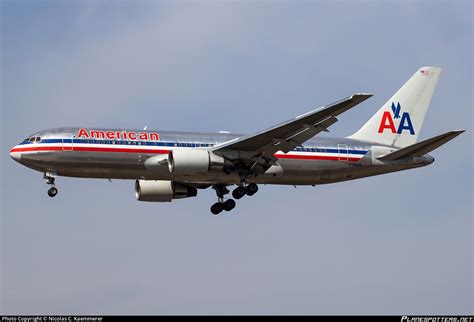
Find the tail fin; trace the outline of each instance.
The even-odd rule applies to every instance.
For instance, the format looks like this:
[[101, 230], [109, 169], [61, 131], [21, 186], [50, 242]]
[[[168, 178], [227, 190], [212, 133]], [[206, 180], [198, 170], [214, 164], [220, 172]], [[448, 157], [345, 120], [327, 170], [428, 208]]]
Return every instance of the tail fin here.
[[392, 96], [362, 128], [348, 138], [375, 143], [377, 143], [402, 148], [414, 144], [420, 131], [442, 68], [436, 67], [422, 67]]

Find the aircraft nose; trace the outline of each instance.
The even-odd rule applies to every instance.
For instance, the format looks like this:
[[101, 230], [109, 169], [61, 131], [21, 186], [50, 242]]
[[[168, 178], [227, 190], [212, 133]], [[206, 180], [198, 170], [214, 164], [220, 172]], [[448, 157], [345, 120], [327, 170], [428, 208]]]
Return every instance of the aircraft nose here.
[[10, 157], [14, 160], [18, 162], [20, 162], [21, 158], [21, 152], [15, 151], [16, 150], [15, 147], [10, 150]]

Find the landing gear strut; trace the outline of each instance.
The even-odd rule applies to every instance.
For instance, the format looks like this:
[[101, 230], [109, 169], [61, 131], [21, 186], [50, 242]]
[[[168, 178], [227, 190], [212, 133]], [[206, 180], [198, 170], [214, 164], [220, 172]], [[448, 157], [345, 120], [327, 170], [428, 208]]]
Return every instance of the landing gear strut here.
[[48, 194], [50, 197], [54, 197], [57, 195], [58, 191], [58, 190], [55, 186], [55, 180], [56, 174], [51, 172], [46, 172], [44, 175], [44, 179], [46, 179], [48, 185], [51, 185], [51, 188], [48, 189]]
[[231, 211], [236, 205], [235, 201], [233, 199], [229, 199], [225, 201], [224, 200], [224, 196], [229, 193], [229, 191], [226, 186], [227, 185], [214, 185], [212, 188], [216, 190], [216, 193], [218, 197], [218, 202], [217, 202], [211, 206], [211, 211], [215, 216], [224, 210], [227, 211]]

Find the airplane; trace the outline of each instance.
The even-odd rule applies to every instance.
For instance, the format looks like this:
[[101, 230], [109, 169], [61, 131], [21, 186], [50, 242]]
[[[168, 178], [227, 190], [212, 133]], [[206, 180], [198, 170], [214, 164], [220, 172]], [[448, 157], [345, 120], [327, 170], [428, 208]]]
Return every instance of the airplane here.
[[[211, 206], [211, 213], [216, 215], [224, 211], [231, 211], [236, 205], [235, 200], [254, 195], [258, 190], [258, 184], [301, 185], [318, 185], [350, 180], [426, 166], [434, 162], [434, 158], [427, 154], [464, 132], [463, 130], [450, 131], [417, 143], [420, 131], [441, 71], [440, 67], [422, 67], [355, 133], [345, 138], [315, 137], [338, 121], [338, 116], [373, 96], [366, 93], [357, 93], [327, 106], [314, 110], [272, 127], [249, 135], [233, 134], [227, 132], [213, 133], [197, 133], [143, 130], [80, 128], [57, 128], [34, 133], [10, 150], [10, 155], [14, 160], [27, 167], [42, 172], [49, 185], [48, 195], [53, 198], [59, 192], [54, 183], [57, 176], [114, 179], [135, 179], [135, 196], [139, 201], [164, 202], [196, 196], [199, 189], [214, 188], [218, 201]], [[225, 197], [231, 192], [228, 188], [235, 185], [230, 199]]]

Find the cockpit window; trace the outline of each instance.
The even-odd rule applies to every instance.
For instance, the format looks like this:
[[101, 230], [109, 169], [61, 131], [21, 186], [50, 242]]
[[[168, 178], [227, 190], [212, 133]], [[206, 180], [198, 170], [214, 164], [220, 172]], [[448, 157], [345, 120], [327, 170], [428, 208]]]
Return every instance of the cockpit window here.
[[23, 143], [32, 142], [39, 142], [41, 141], [41, 137], [29, 137], [25, 139], [24, 138]]

